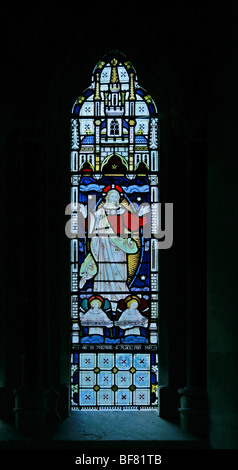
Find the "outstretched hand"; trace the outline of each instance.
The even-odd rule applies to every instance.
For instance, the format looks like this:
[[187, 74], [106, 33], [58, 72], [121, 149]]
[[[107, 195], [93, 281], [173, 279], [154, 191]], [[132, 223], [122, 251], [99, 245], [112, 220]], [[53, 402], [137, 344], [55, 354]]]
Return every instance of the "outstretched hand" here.
[[139, 218], [140, 217], [144, 215], [150, 211], [150, 207], [148, 206], [142, 206], [139, 211], [138, 214]]
[[87, 208], [84, 204], [80, 203], [78, 205], [78, 210], [81, 214], [82, 212], [83, 217], [86, 218], [87, 216]]

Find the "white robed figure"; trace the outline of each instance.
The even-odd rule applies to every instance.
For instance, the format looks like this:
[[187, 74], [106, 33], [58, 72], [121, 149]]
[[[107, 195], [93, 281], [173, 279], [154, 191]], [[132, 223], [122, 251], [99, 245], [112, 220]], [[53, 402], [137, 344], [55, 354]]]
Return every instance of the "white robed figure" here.
[[127, 301], [127, 298], [126, 301], [127, 308], [123, 312], [120, 317], [114, 324], [124, 330], [125, 336], [134, 335], [140, 335], [140, 327], [148, 328], [148, 319], [139, 312], [138, 308], [139, 302], [139, 298], [129, 296]]
[[[80, 288], [83, 287], [86, 281], [93, 278], [93, 291], [102, 294], [112, 302], [116, 302], [128, 295], [129, 289], [127, 284], [128, 276], [128, 269], [127, 265], [128, 255], [135, 254], [138, 252], [138, 246], [135, 240], [129, 237], [130, 232], [137, 229], [146, 223], [148, 219], [143, 215], [148, 211], [148, 207], [141, 207], [138, 213], [134, 214], [128, 211], [126, 206], [120, 203], [120, 198], [123, 190], [117, 186], [114, 190], [110, 186], [104, 189], [105, 199], [105, 203], [96, 210], [94, 214], [95, 218], [95, 227], [94, 234], [96, 235], [91, 238], [90, 248], [91, 252], [87, 255], [80, 268]], [[125, 232], [128, 236], [122, 237]]]
[[95, 334], [103, 336], [103, 328], [105, 327], [109, 328], [113, 327], [113, 323], [108, 317], [104, 311], [101, 307], [103, 302], [100, 298], [95, 297], [89, 300], [90, 308], [84, 313], [80, 310], [79, 316], [80, 320], [82, 326], [85, 326], [89, 328], [88, 333], [90, 336]]

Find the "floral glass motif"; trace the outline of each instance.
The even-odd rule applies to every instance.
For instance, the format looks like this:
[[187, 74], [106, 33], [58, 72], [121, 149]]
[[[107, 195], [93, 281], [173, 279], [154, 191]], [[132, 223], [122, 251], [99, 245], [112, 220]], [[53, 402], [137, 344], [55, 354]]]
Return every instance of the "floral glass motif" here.
[[158, 406], [158, 328], [159, 277], [157, 240], [152, 231], [156, 224], [156, 215], [153, 211], [153, 203], [159, 203], [159, 125], [157, 108], [151, 96], [139, 85], [134, 67], [123, 54], [116, 52], [104, 57], [93, 70], [91, 85], [80, 95], [73, 105], [71, 121], [72, 142], [71, 150], [71, 291], [72, 346], [71, 363], [71, 408], [75, 410], [82, 409], [101, 409], [152, 408]]

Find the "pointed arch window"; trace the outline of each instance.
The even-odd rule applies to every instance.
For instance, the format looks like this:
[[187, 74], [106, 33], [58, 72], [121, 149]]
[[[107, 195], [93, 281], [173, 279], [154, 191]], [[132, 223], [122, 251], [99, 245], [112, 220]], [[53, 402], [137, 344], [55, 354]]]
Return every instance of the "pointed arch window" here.
[[115, 119], [113, 119], [110, 124], [110, 135], [114, 136], [118, 136], [120, 132], [119, 131], [119, 122]]
[[122, 53], [107, 54], [94, 68], [90, 86], [78, 97], [73, 106], [71, 120], [72, 138], [71, 161], [71, 205], [73, 213], [71, 219], [71, 308], [72, 330], [71, 373], [71, 409], [153, 408], [158, 406], [158, 345], [159, 273], [157, 241], [153, 233], [154, 220], [153, 203], [159, 202], [158, 176], [159, 162], [159, 125], [156, 104], [150, 95], [139, 84], [134, 66]]

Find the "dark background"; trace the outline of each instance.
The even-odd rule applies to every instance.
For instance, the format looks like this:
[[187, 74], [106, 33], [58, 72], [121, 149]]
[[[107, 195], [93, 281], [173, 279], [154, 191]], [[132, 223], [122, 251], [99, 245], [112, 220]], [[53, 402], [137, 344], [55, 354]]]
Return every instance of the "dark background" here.
[[160, 253], [160, 383], [169, 389], [169, 410], [164, 413], [176, 419], [179, 404], [177, 390], [187, 384], [207, 389], [210, 445], [215, 448], [237, 448], [238, 434], [237, 365], [238, 361], [237, 338], [237, 118], [238, 92], [237, 69], [237, 26], [238, 14], [236, 1], [202, 2], [161, 0], [156, 2], [52, 2], [48, 3], [4, 2], [1, 7], [0, 103], [1, 249], [0, 410], [2, 416], [12, 416], [14, 404], [13, 389], [23, 385], [50, 386], [60, 394], [59, 408], [62, 416], [67, 414], [66, 388], [69, 384], [69, 353], [70, 349], [68, 241], [63, 233], [66, 220], [64, 211], [69, 199], [70, 114], [75, 98], [89, 85], [94, 66], [109, 50], [117, 49], [125, 53], [135, 66], [140, 84], [152, 95], [158, 106], [161, 124], [161, 203], [174, 202], [174, 243], [171, 249]]

